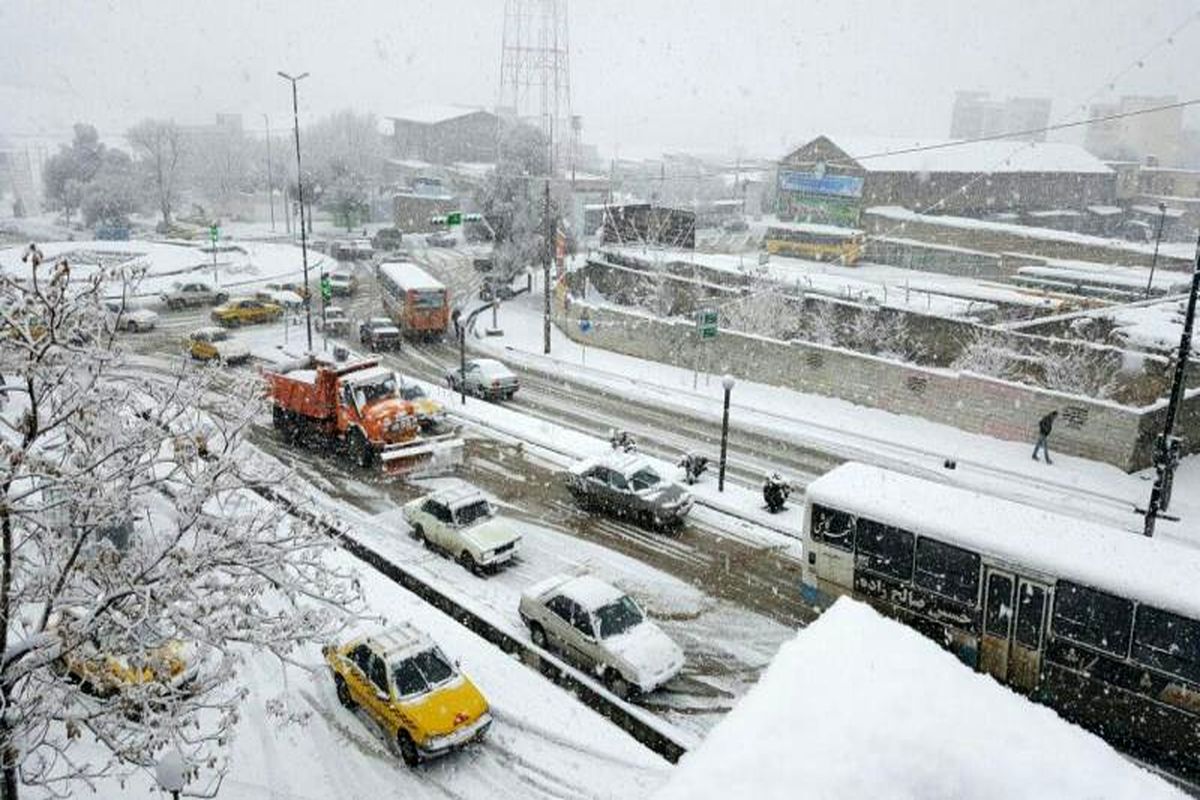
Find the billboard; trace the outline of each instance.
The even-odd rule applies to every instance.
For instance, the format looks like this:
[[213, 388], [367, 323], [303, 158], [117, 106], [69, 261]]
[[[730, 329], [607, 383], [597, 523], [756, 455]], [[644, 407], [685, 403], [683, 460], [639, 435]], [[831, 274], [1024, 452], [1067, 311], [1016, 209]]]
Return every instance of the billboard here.
[[864, 182], [862, 177], [842, 175], [832, 175], [822, 172], [780, 171], [779, 176], [779, 188], [783, 191], [812, 195], [834, 197], [861, 198]]

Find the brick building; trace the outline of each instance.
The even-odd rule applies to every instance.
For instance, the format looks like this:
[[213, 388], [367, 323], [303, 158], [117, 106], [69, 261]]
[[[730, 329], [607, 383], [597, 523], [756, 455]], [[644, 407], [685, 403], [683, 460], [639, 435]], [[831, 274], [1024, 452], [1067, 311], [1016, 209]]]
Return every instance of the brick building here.
[[1115, 194], [1115, 172], [1081, 147], [1065, 143], [994, 141], [962, 143], [937, 149], [919, 149], [951, 142], [936, 140], [909, 141], [873, 138], [819, 137], [790, 152], [778, 163], [777, 210], [782, 217], [817, 223], [856, 226], [863, 208], [874, 206], [900, 206], [913, 210], [973, 216], [1040, 209], [1082, 209], [1089, 205], [1113, 204]]

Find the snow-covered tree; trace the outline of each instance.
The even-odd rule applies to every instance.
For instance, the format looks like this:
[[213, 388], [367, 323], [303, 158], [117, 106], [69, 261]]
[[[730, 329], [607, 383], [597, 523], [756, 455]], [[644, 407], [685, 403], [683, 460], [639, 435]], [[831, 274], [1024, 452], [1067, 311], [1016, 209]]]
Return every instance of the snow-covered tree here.
[[1005, 341], [1003, 336], [987, 329], [977, 330], [951, 364], [952, 369], [1003, 379], [1014, 379], [1018, 375], [1021, 357]]
[[184, 148], [182, 132], [173, 121], [145, 119], [130, 129], [127, 134], [127, 139], [134, 148], [160, 211], [164, 230], [172, 224], [172, 213], [178, 192], [177, 181], [181, 169]]
[[0, 275], [0, 608], [0, 798], [15, 800], [22, 785], [60, 796], [76, 796], [96, 778], [112, 778], [152, 766], [163, 752], [182, 752], [192, 787], [218, 784], [244, 690], [237, 673], [240, 660], [255, 648], [289, 659], [304, 642], [327, 639], [346, 623], [361, 601], [353, 576], [329, 566], [324, 536], [262, 496], [282, 487], [283, 474], [258, 462], [242, 438], [262, 403], [254, 378], [237, 379], [181, 361], [152, 372], [127, 363], [113, 333], [117, 322], [102, 296], [125, 276], [109, 271], [78, 277], [64, 261], [35, 267], [25, 281]]
[[50, 208], [63, 211], [69, 224], [73, 212], [80, 207], [86, 186], [101, 168], [107, 147], [99, 141], [99, 136], [94, 126], [78, 122], [74, 127], [74, 136], [71, 146], [61, 146], [58, 152], [48, 159], [42, 171], [46, 200]]
[[1110, 398], [1120, 387], [1119, 375], [1121, 367], [1121, 357], [1113, 352], [1097, 348], [1075, 347], [1067, 352], [1047, 355], [1042, 360], [1043, 382], [1049, 388], [1065, 392], [1099, 398]]
[[[475, 195], [475, 204], [492, 224], [496, 239], [493, 250], [494, 269], [501, 281], [509, 280], [531, 264], [541, 264], [544, 257], [545, 210], [544, 183], [538, 176], [546, 176], [548, 169], [548, 146], [541, 132], [529, 126], [512, 121], [502, 123], [499, 146], [499, 161]], [[556, 203], [552, 197], [550, 214], [556, 218]]]
[[132, 159], [125, 152], [114, 148], [105, 150], [101, 166], [89, 182], [84, 186], [81, 207], [86, 224], [90, 226], [98, 223], [123, 227], [128, 225], [129, 216], [139, 208], [141, 193]]

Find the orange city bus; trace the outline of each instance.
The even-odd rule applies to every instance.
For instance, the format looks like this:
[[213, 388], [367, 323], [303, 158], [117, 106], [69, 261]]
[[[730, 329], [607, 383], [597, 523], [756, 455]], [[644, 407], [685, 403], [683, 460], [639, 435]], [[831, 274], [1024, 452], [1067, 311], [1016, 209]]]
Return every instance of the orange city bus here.
[[382, 303], [386, 312], [405, 335], [426, 338], [444, 336], [449, 323], [449, 293], [445, 286], [418, 266], [407, 262], [388, 262], [379, 265], [377, 274], [380, 286]]

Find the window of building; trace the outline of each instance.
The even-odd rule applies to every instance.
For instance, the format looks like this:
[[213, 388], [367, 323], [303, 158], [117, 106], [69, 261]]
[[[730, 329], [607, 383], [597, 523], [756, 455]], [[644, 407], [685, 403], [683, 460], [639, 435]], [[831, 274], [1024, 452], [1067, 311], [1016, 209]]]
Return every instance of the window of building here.
[[1128, 653], [1133, 619], [1133, 603], [1120, 597], [1067, 581], [1059, 581], [1056, 591], [1053, 615], [1053, 628], [1055, 633], [1079, 643], [1122, 657]]

